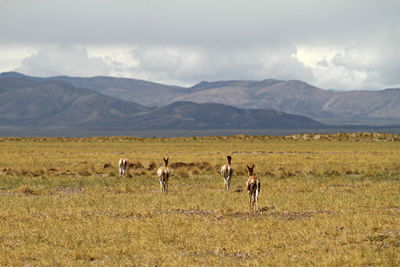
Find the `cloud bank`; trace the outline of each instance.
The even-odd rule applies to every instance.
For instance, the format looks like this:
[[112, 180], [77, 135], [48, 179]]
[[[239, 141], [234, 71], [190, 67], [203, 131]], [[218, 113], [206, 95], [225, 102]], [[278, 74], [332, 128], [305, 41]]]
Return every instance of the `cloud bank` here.
[[0, 71], [16, 70], [30, 75], [46, 76], [61, 75], [84, 76], [106, 75], [142, 79], [180, 85], [191, 85], [204, 80], [252, 79], [259, 80], [271, 78], [287, 80], [294, 79], [302, 80], [322, 88], [340, 90], [369, 89], [379, 89], [391, 87], [400, 87], [400, 50], [398, 46], [400, 39], [399, 1], [356, 0], [352, 1], [321, 1], [313, 0], [291, 1], [257, 1], [246, 2], [237, 0], [225, 1], [131, 1], [119, 0], [111, 2], [90, 0], [86, 1], [8, 1], [0, 0]]

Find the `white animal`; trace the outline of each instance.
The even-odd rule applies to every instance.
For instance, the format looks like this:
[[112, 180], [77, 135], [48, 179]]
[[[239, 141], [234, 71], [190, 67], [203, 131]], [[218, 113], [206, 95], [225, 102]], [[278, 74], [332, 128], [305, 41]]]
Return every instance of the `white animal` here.
[[159, 178], [160, 182], [161, 190], [162, 193], [168, 193], [168, 182], [170, 174], [170, 171], [168, 167], [167, 168], [168, 164], [169, 156], [166, 160], [163, 156], [164, 165], [165, 166], [161, 167], [157, 170], [157, 174]]
[[123, 159], [122, 157], [119, 161], [119, 175], [122, 176], [126, 175], [127, 177], [129, 174], [129, 163], [128, 159]]
[[234, 171], [233, 167], [231, 165], [231, 156], [227, 156], [228, 162], [228, 164], [224, 164], [221, 168], [221, 174], [224, 180], [225, 185], [225, 189], [228, 190], [229, 190], [230, 184]]

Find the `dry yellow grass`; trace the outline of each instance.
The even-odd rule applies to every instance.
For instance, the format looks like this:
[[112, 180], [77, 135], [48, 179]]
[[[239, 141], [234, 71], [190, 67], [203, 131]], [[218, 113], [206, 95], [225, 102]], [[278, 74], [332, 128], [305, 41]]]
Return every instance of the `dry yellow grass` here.
[[[0, 138], [0, 265], [89, 265], [255, 265], [400, 265], [400, 140], [398, 135], [360, 133], [356, 134], [316, 135], [299, 135], [279, 138], [245, 136], [193, 138], [135, 138], [121, 137], [99, 138]], [[256, 163], [255, 174], [261, 179], [260, 212], [248, 213], [248, 198], [244, 188], [246, 173], [245, 164]], [[161, 195], [155, 171], [167, 154], [170, 158], [172, 173], [168, 195]], [[225, 192], [222, 178], [218, 173], [219, 167], [225, 162], [227, 153], [233, 156], [232, 164], [235, 170], [230, 192]], [[118, 177], [117, 162], [122, 156], [137, 164], [130, 172], [132, 177]]]

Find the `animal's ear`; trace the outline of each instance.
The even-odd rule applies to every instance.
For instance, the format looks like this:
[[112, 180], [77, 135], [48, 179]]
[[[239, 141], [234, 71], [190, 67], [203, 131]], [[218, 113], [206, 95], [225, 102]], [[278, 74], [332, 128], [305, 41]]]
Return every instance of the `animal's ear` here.
[[248, 169], [252, 169], [247, 165], [246, 165]]
[[165, 161], [165, 157], [163, 157], [164, 162]]
[[166, 160], [167, 162], [169, 159], [169, 155]]
[[255, 167], [255, 164], [253, 164], [252, 169]]

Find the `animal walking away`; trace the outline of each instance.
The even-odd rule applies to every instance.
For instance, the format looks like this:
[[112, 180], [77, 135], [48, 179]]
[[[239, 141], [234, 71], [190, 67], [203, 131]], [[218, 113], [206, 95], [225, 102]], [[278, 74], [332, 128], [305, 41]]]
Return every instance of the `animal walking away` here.
[[249, 173], [249, 177], [246, 183], [246, 187], [249, 195], [249, 205], [250, 211], [257, 211], [258, 209], [258, 198], [260, 191], [260, 181], [258, 177], [253, 175], [253, 172], [255, 165], [254, 163], [252, 167], [251, 167], [247, 165], [248, 173]]
[[168, 182], [170, 174], [170, 171], [168, 167], [168, 162], [169, 158], [168, 156], [166, 160], [163, 156], [164, 165], [157, 170], [157, 174], [159, 178], [161, 190], [162, 193], [168, 193]]
[[129, 163], [128, 159], [124, 159], [122, 157], [119, 161], [119, 175], [122, 176], [126, 176], [124, 175], [128, 176], [129, 174]]
[[231, 181], [234, 171], [233, 166], [232, 168], [231, 163], [232, 157], [229, 155], [227, 156], [228, 164], [224, 164], [221, 168], [221, 174], [224, 180], [225, 188], [225, 190], [229, 190], [230, 185]]

